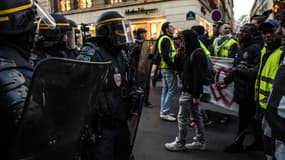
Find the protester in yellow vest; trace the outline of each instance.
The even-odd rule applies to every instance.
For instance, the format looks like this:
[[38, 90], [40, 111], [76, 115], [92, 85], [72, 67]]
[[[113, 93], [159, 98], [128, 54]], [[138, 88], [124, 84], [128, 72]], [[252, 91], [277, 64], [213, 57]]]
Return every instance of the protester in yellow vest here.
[[279, 24], [276, 20], [270, 19], [260, 25], [259, 29], [262, 31], [265, 43], [266, 43], [266, 47], [262, 49], [258, 74], [256, 79], [255, 86], [255, 99], [258, 105], [256, 114], [259, 122], [259, 126], [255, 126], [261, 131], [262, 131], [263, 137], [265, 157], [271, 159], [275, 159], [270, 157], [274, 157], [273, 150], [275, 148], [270, 145], [275, 142], [273, 140], [271, 137], [271, 131], [265, 128], [267, 124], [264, 119], [264, 114], [268, 104], [268, 99], [273, 87], [273, 83], [281, 60], [280, 58], [283, 52], [281, 49], [281, 38], [279, 34], [274, 33]]
[[161, 59], [160, 61], [160, 65], [162, 77], [162, 89], [161, 102], [160, 113], [160, 117], [162, 120], [171, 121], [176, 121], [176, 118], [170, 113], [171, 105], [173, 104], [174, 96], [176, 95], [177, 85], [176, 67], [175, 64], [176, 49], [175, 48], [173, 36], [175, 28], [174, 27], [170, 22], [165, 22], [162, 26], [163, 35], [158, 39], [157, 44], [157, 49]]
[[263, 34], [266, 43], [266, 47], [262, 49], [260, 62], [258, 75], [255, 84], [255, 99], [258, 103], [259, 107], [260, 107], [265, 110], [266, 109], [269, 95], [272, 89], [272, 84], [275, 78], [276, 73], [280, 62], [280, 57], [282, 53], [282, 50], [280, 49], [281, 45], [281, 39], [280, 35], [275, 34], [276, 27], [278, 26], [278, 22], [275, 20], [270, 19], [262, 23], [259, 27]]
[[215, 56], [219, 56], [226, 57], [235, 58], [238, 45], [237, 41], [232, 37], [231, 31], [231, 27], [229, 24], [225, 23], [221, 23], [220, 25], [219, 23], [218, 30], [219, 34], [218, 37], [215, 38], [212, 45], [212, 55]]
[[272, 155], [266, 155], [267, 159], [284, 160], [285, 158], [285, 114], [284, 110], [285, 98], [285, 89], [284, 91], [285, 85], [285, 60], [284, 55], [285, 47], [284, 49], [285, 43], [285, 10], [282, 10], [281, 12], [277, 14], [277, 18], [279, 22], [279, 27], [276, 31], [278, 35], [281, 35], [281, 41], [282, 49], [283, 53], [280, 59], [280, 64], [277, 72], [275, 78], [273, 85], [273, 88], [269, 98], [263, 125], [265, 131], [270, 131], [271, 139], [270, 143], [265, 143], [265, 146], [269, 146], [267, 147], [274, 149], [271, 151]]

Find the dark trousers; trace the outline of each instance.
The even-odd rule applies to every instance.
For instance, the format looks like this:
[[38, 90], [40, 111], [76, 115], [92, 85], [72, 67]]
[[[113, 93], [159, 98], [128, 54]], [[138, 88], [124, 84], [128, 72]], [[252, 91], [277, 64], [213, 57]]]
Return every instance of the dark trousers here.
[[255, 114], [256, 108], [256, 102], [252, 101], [247, 101], [249, 102], [245, 102], [239, 103], [239, 110], [238, 117], [239, 121], [238, 130], [238, 136], [236, 142], [238, 144], [242, 145], [242, 144], [244, 140], [246, 135], [245, 132], [249, 127], [253, 120]]
[[90, 152], [91, 156], [91, 160], [129, 160], [130, 158], [131, 153], [130, 138], [130, 134], [129, 129], [127, 125], [127, 123], [126, 123], [119, 127], [102, 127], [100, 138], [98, 138], [95, 144], [91, 150]]
[[144, 103], [145, 103], [149, 102], [149, 98], [150, 86], [150, 75], [146, 80], [144, 88], [145, 95], [144, 99]]

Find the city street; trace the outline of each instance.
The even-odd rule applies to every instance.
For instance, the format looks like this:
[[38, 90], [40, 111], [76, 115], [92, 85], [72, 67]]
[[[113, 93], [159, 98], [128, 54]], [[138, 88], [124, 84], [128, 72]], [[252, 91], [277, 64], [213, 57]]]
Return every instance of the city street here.
[[[151, 88], [150, 96], [150, 100], [153, 105], [153, 108], [144, 107], [138, 131], [134, 149], [135, 160], [220, 160], [224, 159], [229, 160], [258, 160], [262, 159], [262, 152], [245, 151], [244, 153], [230, 154], [222, 152], [224, 148], [233, 141], [236, 132], [237, 126], [237, 122], [236, 117], [231, 117], [227, 123], [223, 124], [214, 124], [207, 127], [206, 126], [207, 145], [208, 151], [195, 151], [173, 152], [166, 151], [163, 145], [167, 142], [173, 141], [177, 133], [177, 122], [168, 122], [160, 120], [159, 115], [159, 106], [160, 102], [161, 86], [157, 86], [156, 88]], [[194, 129], [189, 128], [188, 137], [188, 142], [190, 142], [192, 137], [194, 133]], [[177, 113], [178, 109], [178, 99], [176, 99], [176, 103], [172, 109], [173, 113]], [[249, 136], [247, 138], [247, 144], [253, 138]]]

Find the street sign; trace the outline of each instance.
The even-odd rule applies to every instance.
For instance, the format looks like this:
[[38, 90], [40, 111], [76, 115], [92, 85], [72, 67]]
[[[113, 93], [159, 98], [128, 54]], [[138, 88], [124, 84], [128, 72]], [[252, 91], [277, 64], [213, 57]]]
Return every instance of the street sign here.
[[220, 11], [221, 10], [215, 9], [211, 12], [211, 17], [213, 21], [220, 21], [222, 19], [222, 15]]
[[186, 20], [195, 20], [196, 19], [196, 15], [193, 11], [189, 11], [186, 15]]

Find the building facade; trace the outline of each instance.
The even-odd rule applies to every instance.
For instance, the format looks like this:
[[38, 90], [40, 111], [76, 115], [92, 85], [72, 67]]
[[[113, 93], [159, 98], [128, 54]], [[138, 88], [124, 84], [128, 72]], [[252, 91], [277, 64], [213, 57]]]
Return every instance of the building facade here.
[[[250, 12], [250, 17], [254, 15], [264, 15], [262, 14], [266, 13], [266, 11], [268, 12], [273, 9], [274, 5], [274, 1], [276, 0], [255, 0]], [[269, 17], [269, 18], [273, 18], [274, 14], [270, 14]]]
[[118, 11], [132, 22], [132, 26], [134, 30], [140, 27], [147, 29], [147, 39], [156, 39], [160, 34], [160, 29], [162, 24], [167, 21], [171, 22], [178, 30], [188, 29], [195, 25], [203, 25], [211, 36], [213, 33], [213, 25], [214, 21], [212, 20], [211, 13], [214, 9], [220, 9], [222, 17], [221, 19], [233, 25], [233, 0], [39, 0], [40, 5], [44, 7], [49, 12], [54, 13], [60, 13], [73, 20], [79, 24], [84, 23], [90, 24], [92, 32], [92, 27], [96, 22], [96, 20], [100, 14], [106, 11]]

